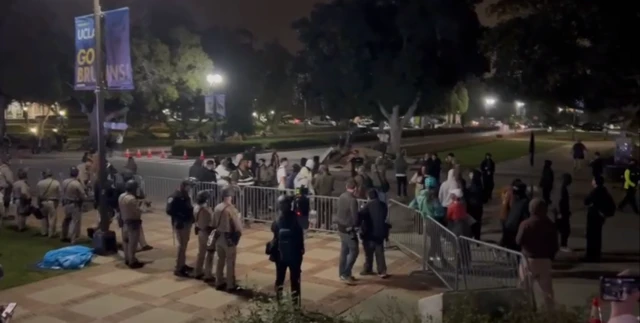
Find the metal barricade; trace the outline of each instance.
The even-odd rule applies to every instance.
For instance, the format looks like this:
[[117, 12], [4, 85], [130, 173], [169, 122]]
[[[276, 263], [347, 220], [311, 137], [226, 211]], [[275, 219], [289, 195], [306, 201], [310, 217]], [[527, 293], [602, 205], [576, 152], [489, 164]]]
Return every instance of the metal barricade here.
[[475, 240], [470, 238], [459, 236], [458, 241], [460, 260], [460, 270], [465, 274], [465, 286], [461, 289], [475, 290], [479, 289], [502, 288], [526, 288], [528, 279], [526, 276], [520, 277], [520, 265], [525, 264], [523, 268], [527, 268], [525, 259], [521, 253], [504, 248], [497, 245]]
[[182, 179], [169, 178], [155, 177], [143, 177], [143, 179], [141, 187], [145, 194], [147, 200], [152, 201], [154, 205], [160, 205], [164, 206], [169, 196], [177, 190], [180, 186]]
[[423, 243], [422, 264], [424, 269], [429, 268], [449, 289], [458, 290], [460, 286], [459, 282], [461, 277], [465, 279], [464, 275], [460, 275], [460, 267], [459, 240], [457, 236], [436, 220], [428, 217], [424, 218], [422, 239]]

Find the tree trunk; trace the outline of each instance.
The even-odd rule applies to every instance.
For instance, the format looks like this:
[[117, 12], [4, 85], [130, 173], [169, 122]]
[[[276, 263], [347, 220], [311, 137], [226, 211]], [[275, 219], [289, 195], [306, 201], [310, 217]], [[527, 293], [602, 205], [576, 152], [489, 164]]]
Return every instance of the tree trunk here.
[[397, 156], [401, 149], [401, 143], [402, 133], [403, 127], [407, 124], [417, 108], [418, 103], [421, 95], [418, 95], [413, 103], [401, 118], [398, 104], [392, 107], [390, 115], [387, 111], [382, 105], [381, 103], [378, 103], [380, 110], [383, 115], [387, 120], [389, 124], [390, 129], [389, 134], [389, 146], [388, 153], [393, 154]]

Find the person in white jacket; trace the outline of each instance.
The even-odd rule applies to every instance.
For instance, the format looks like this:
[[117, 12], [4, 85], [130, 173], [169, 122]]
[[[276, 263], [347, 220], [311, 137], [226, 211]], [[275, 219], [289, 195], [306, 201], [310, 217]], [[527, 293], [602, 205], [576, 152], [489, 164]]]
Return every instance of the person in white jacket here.
[[306, 163], [304, 168], [303, 166], [300, 171], [297, 175], [294, 180], [294, 189], [298, 189], [303, 186], [309, 189], [308, 190], [309, 194], [315, 194], [312, 184], [313, 174], [312, 176], [312, 171], [314, 164], [313, 160], [309, 159]]
[[287, 158], [283, 158], [280, 160], [280, 164], [277, 170], [276, 177], [276, 178], [278, 185], [278, 189], [283, 190], [287, 189], [286, 188], [286, 184], [287, 172], [288, 162]]
[[448, 172], [447, 180], [441, 184], [438, 196], [442, 207], [446, 209], [452, 202], [452, 190], [460, 190], [462, 189], [459, 184], [456, 178], [455, 170], [451, 168]]
[[224, 159], [221, 163], [221, 164], [217, 166], [215, 170], [217, 174], [218, 178], [217, 179], [217, 184], [220, 186], [225, 187], [230, 184], [229, 183], [228, 179], [230, 178], [230, 174], [228, 166], [228, 159]]

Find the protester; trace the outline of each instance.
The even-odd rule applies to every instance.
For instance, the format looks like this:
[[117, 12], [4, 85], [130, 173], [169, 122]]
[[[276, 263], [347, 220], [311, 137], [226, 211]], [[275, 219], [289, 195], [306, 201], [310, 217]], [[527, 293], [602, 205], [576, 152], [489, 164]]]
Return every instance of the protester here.
[[[409, 205], [409, 207], [418, 211], [423, 219], [427, 224], [427, 229], [434, 227], [429, 221], [435, 221], [446, 227], [445, 211], [438, 199], [436, 187], [434, 186], [427, 186], [427, 189], [422, 190]], [[427, 263], [433, 267], [435, 260], [440, 260], [443, 267], [448, 266], [447, 260], [444, 256], [442, 248], [440, 230], [426, 231], [426, 233], [429, 239], [429, 244], [427, 258]], [[422, 225], [418, 229], [421, 235], [423, 231]], [[436, 184], [434, 178], [428, 177], [432, 179], [432, 184]], [[427, 220], [428, 217], [432, 220]]]
[[352, 270], [358, 256], [359, 250], [356, 223], [358, 212], [358, 204], [356, 198], [356, 193], [357, 187], [354, 180], [348, 179], [346, 185], [346, 191], [339, 196], [338, 203], [338, 207], [335, 221], [338, 226], [338, 231], [341, 242], [341, 247], [339, 265], [339, 274], [340, 280], [350, 285], [355, 283], [355, 279], [352, 274]]
[[127, 162], [125, 166], [125, 168], [129, 170], [135, 175], [137, 175], [138, 166], [133, 157], [128, 157]]
[[[277, 170], [280, 168], [281, 164], [281, 159], [278, 154], [277, 151], [274, 151], [271, 156], [270, 165], [271, 166], [276, 170]], [[285, 160], [286, 160], [286, 158], [282, 158]]]
[[265, 187], [269, 187], [271, 186], [272, 178], [272, 174], [269, 169], [270, 168], [266, 165], [266, 161], [263, 157], [258, 160], [258, 165], [256, 168], [256, 185], [258, 186]]
[[314, 194], [314, 189], [312, 183], [313, 176], [312, 171], [314, 164], [313, 160], [306, 160], [305, 166], [301, 168], [299, 173], [296, 176], [294, 182], [294, 189], [298, 189], [305, 186], [310, 194]]
[[223, 187], [229, 185], [230, 181], [230, 174], [231, 168], [230, 170], [229, 166], [231, 162], [229, 158], [225, 158], [220, 165], [217, 166], [215, 170], [217, 176], [216, 181], [217, 179], [217, 184]]
[[454, 168], [458, 163], [454, 153], [449, 153], [446, 158], [445, 161], [449, 170]]
[[204, 170], [202, 172], [202, 182], [211, 183], [217, 183], [217, 174], [215, 168], [215, 164], [214, 160], [211, 160], [211, 159], [206, 161], [206, 165]]
[[388, 238], [389, 230], [389, 225], [387, 221], [387, 205], [380, 200], [375, 189], [368, 192], [368, 202], [358, 213], [357, 225], [360, 229], [360, 236], [365, 254], [365, 260], [363, 269], [361, 273], [362, 276], [374, 274], [373, 269], [373, 261], [375, 256], [378, 276], [383, 279], [388, 277], [384, 251], [384, 241]]
[[[539, 285], [544, 294], [544, 298], [547, 308], [553, 308], [554, 304], [554, 295], [552, 283], [552, 262], [558, 250], [558, 243], [555, 226], [547, 215], [548, 204], [539, 198], [535, 198], [530, 202], [528, 207], [531, 217], [523, 221], [519, 226], [516, 238], [516, 243], [521, 247], [523, 255], [526, 257], [527, 261], [520, 262], [520, 275], [524, 282], [529, 282], [530, 279], [536, 281]], [[525, 290], [532, 290], [528, 288]]]
[[295, 189], [295, 180], [298, 174], [300, 173], [301, 169], [300, 165], [296, 164], [295, 163], [292, 167], [292, 172], [287, 176], [286, 181], [286, 189]]
[[594, 158], [590, 163], [589, 167], [590, 166], [592, 170], [592, 176], [594, 177], [599, 176], [603, 176], [604, 172], [604, 161], [601, 157], [601, 155], [599, 152], [595, 152], [594, 154]]
[[502, 246], [510, 250], [519, 251], [520, 248], [516, 242], [516, 237], [520, 224], [529, 217], [529, 207], [530, 199], [527, 194], [527, 185], [518, 180], [512, 190], [512, 194], [509, 211], [503, 227]]
[[278, 189], [283, 190], [287, 188], [286, 186], [287, 178], [287, 173], [288, 159], [286, 158], [282, 158], [279, 163], [276, 174], [276, 180], [278, 184]]
[[333, 196], [335, 180], [334, 176], [330, 174], [326, 165], [321, 165], [319, 168], [318, 174], [314, 176], [313, 182], [313, 186], [316, 191], [316, 194], [322, 196]]
[[[451, 202], [448, 207], [446, 213], [447, 226], [451, 232], [453, 232], [456, 236], [471, 237], [471, 225], [473, 224], [474, 220], [468, 216], [466, 205], [465, 206], [463, 199], [463, 191], [457, 188], [450, 190], [450, 198]], [[465, 243], [466, 244], [460, 244], [460, 263], [462, 267], [468, 269], [471, 261], [471, 253], [469, 244]]]
[[630, 204], [632, 209], [635, 214], [640, 214], [639, 211], [636, 198], [636, 193], [637, 187], [640, 182], [640, 171], [637, 166], [637, 161], [634, 159], [632, 159], [629, 164], [624, 173], [624, 181], [625, 197], [621, 201], [618, 206], [618, 210], [623, 211], [627, 204]]
[[447, 209], [452, 202], [452, 197], [451, 192], [456, 189], [461, 189], [455, 175], [455, 170], [451, 168], [448, 172], [447, 180], [440, 185], [439, 194], [438, 193], [439, 200], [441, 204], [445, 210], [445, 213], [447, 213]]
[[464, 193], [468, 213], [475, 221], [471, 228], [472, 237], [477, 240], [480, 240], [482, 227], [482, 221], [484, 210], [485, 191], [482, 186], [483, 184], [481, 179], [482, 175], [479, 170], [472, 170], [469, 174], [470, 183]]
[[494, 177], [495, 175], [495, 164], [490, 153], [487, 153], [484, 160], [482, 161], [480, 166], [480, 170], [482, 174], [482, 182], [485, 194], [485, 202], [492, 200], [492, 193], [494, 189], [495, 185]]
[[431, 167], [426, 170], [426, 175], [429, 175], [435, 178], [438, 182], [438, 184], [441, 182], [440, 179], [441, 178], [442, 164], [441, 160], [439, 158], [437, 153], [433, 153], [430, 158], [434, 161], [431, 163]]
[[313, 168], [311, 169], [312, 173], [314, 176], [318, 173], [321, 162], [320, 164], [320, 157], [316, 155], [317, 156], [313, 156], [312, 161], [313, 159]]
[[585, 156], [588, 150], [587, 149], [580, 139], [578, 139], [576, 143], [573, 145], [571, 150], [574, 163], [574, 171], [581, 169], [583, 160], [585, 159]]
[[189, 178], [193, 178], [197, 181], [201, 181], [203, 177], [204, 169], [202, 160], [198, 158], [194, 162], [190, 167], [188, 172], [188, 176]]
[[374, 184], [373, 181], [369, 175], [368, 169], [364, 165], [360, 165], [357, 170], [357, 174], [354, 178], [357, 186], [356, 193], [357, 198], [364, 199], [366, 198], [367, 191], [374, 188]]
[[614, 201], [604, 184], [604, 178], [595, 176], [592, 182], [593, 189], [585, 199], [584, 204], [587, 208], [586, 239], [586, 256], [582, 259], [586, 262], [598, 262], [601, 260], [602, 240], [602, 229], [606, 219], [614, 215], [616, 210]]
[[390, 189], [390, 185], [386, 177], [386, 168], [384, 165], [376, 164], [374, 165], [375, 175], [375, 179], [376, 183], [375, 188], [377, 191], [377, 196], [382, 202], [387, 203], [387, 194]]
[[402, 150], [394, 161], [394, 165], [396, 181], [397, 185], [397, 193], [398, 197], [408, 197], [407, 190], [407, 186], [408, 184], [407, 179], [407, 175], [408, 165], [405, 159], [406, 150]]
[[551, 167], [552, 167], [552, 160], [545, 160], [539, 185], [542, 191], [542, 196], [544, 201], [549, 205], [551, 204], [551, 193], [553, 189], [554, 185], [554, 172]]
[[287, 269], [289, 270], [291, 290], [291, 294], [294, 306], [300, 306], [301, 302], [301, 266], [305, 250], [303, 230], [297, 220], [295, 212], [292, 209], [292, 202], [291, 198], [283, 195], [279, 199], [280, 217], [272, 223], [271, 230], [273, 234], [273, 239], [267, 244], [267, 251], [270, 261], [274, 262], [276, 266], [276, 280], [275, 284], [276, 292], [276, 299], [279, 303], [282, 298], [284, 290], [284, 285]]
[[568, 189], [572, 182], [572, 177], [569, 173], [562, 174], [562, 184], [560, 190], [560, 194], [556, 208], [554, 211], [556, 228], [560, 236], [560, 251], [565, 252], [571, 252], [571, 250], [568, 246], [568, 239], [571, 232], [571, 228], [570, 219], [572, 212], [571, 213], [570, 197]]
[[414, 197], [419, 195], [419, 194], [425, 187], [424, 188], [425, 174], [425, 166], [423, 166], [417, 170], [410, 181], [410, 185], [411, 184], [415, 185], [414, 190]]

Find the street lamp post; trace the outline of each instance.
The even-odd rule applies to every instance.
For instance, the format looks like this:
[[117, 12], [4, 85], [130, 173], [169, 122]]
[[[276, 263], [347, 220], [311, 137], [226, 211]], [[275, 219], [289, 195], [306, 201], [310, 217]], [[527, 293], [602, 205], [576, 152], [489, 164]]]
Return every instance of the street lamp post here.
[[213, 138], [214, 142], [216, 141], [217, 129], [217, 99], [215, 91], [215, 86], [217, 86], [223, 82], [223, 77], [219, 74], [208, 74], [207, 77], [207, 81], [211, 88], [211, 92], [213, 99], [213, 112], [212, 116], [213, 128]]
[[[99, 193], [99, 210], [100, 218], [99, 229], [104, 234], [100, 235], [103, 244], [107, 240], [105, 235], [109, 232], [110, 222], [110, 216], [106, 202], [106, 198], [105, 194], [107, 185], [106, 162], [106, 146], [104, 132], [104, 76], [104, 71], [102, 49], [102, 13], [100, 4], [100, 0], [93, 0], [93, 4], [95, 25], [95, 63], [94, 68], [96, 83], [95, 93], [96, 101], [95, 107], [96, 111], [94, 111], [96, 120], [96, 137], [98, 152], [98, 174], [100, 190]], [[103, 252], [107, 252], [106, 248], [101, 248]]]

